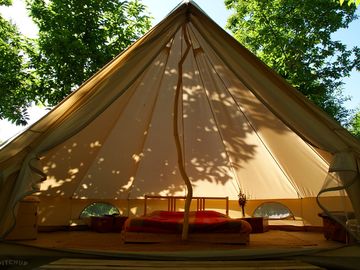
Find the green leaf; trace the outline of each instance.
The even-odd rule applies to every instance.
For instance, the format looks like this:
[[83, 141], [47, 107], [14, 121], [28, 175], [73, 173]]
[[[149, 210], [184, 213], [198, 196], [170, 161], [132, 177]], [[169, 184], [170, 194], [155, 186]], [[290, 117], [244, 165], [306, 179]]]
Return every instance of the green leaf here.
[[[1, 18], [0, 23], [0, 119], [6, 118], [18, 124], [26, 124], [28, 117], [26, 108], [33, 102], [52, 106], [59, 102], [115, 56], [121, 52], [146, 32], [150, 27], [150, 18], [145, 12], [145, 6], [137, 1], [126, 1], [110, 0], [106, 1], [90, 0], [26, 0], [27, 7], [33, 20], [39, 28], [39, 37], [35, 40], [29, 40], [22, 36], [13, 25]], [[2, 4], [10, 4], [11, 0], [0, 0]]]
[[5, 118], [17, 124], [22, 125], [26, 124], [28, 117], [27, 108], [34, 98], [33, 92], [29, 91], [34, 80], [34, 73], [29, 60], [28, 53], [33, 44], [32, 44], [31, 40], [27, 39], [20, 34], [15, 25], [14, 25], [0, 16], [0, 120]]
[[228, 19], [227, 28], [231, 30], [237, 39], [264, 62], [282, 76], [299, 91], [341, 123], [347, 123], [349, 113], [343, 105], [347, 98], [342, 95], [342, 78], [347, 77], [353, 69], [359, 66], [359, 52], [357, 48], [348, 49], [339, 41], [332, 40], [332, 34], [342, 28], [347, 28], [349, 24], [357, 18], [355, 14], [356, 6], [340, 5], [338, 1], [318, 0], [265, 0], [261, 1], [253, 0], [244, 1], [238, 0], [226, 0], [226, 7], [234, 13]]

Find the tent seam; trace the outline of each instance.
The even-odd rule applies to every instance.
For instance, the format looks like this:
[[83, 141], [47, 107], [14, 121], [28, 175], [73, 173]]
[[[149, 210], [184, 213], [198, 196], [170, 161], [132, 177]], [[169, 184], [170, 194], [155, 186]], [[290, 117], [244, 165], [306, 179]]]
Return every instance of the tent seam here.
[[[228, 94], [229, 94], [235, 103], [239, 110], [245, 118], [254, 131], [256, 135], [270, 156], [271, 156], [275, 163], [281, 171], [292, 187], [293, 187], [299, 198], [302, 198], [300, 190], [298, 189], [289, 176], [283, 168], [279, 162], [271, 152], [267, 146], [264, 141], [258, 133], [258, 129], [255, 127], [237, 101], [227, 87], [221, 76], [219, 74], [215, 68], [213, 70], [221, 81]], [[206, 56], [207, 62], [212, 66], [210, 67], [214, 67], [213, 63], [212, 62], [206, 54]], [[215, 50], [214, 52], [217, 54]], [[244, 85], [248, 88], [245, 84]], [[200, 41], [199, 44], [201, 44]], [[237, 78], [236, 74], [235, 75]]]
[[[224, 138], [220, 128], [218, 128], [219, 126], [218, 122], [211, 104], [210, 99], [206, 90], [205, 83], [204, 85], [204, 80], [201, 75], [201, 70], [200, 72], [199, 66], [196, 55], [194, 55], [195, 62], [197, 66], [197, 68], [199, 72], [199, 76], [202, 82], [204, 92], [209, 105], [210, 110], [212, 114], [213, 118], [216, 123], [216, 124], [220, 138], [224, 147], [225, 152], [228, 159], [230, 163], [230, 168], [231, 166], [232, 173], [236, 180], [237, 185], [237, 189], [240, 191], [241, 189], [240, 182], [237, 175], [236, 171], [235, 171], [232, 159], [228, 152], [227, 146], [226, 146]], [[193, 34], [193, 35], [196, 40], [196, 37], [190, 27], [189, 29]], [[201, 44], [197, 41], [199, 45]]]
[[[160, 87], [157, 87], [158, 90], [151, 110], [151, 117], [150, 115], [144, 138], [141, 148], [143, 150], [146, 143], [147, 139], [149, 135], [149, 132], [148, 132], [151, 126], [152, 121], [154, 116], [155, 107], [158, 101], [159, 95]], [[129, 189], [128, 198], [130, 198], [132, 190], [133, 190], [135, 178], [138, 168], [140, 164], [141, 160], [139, 160], [135, 166], [134, 180], [132, 184]], [[169, 58], [170, 54], [168, 51], [166, 58], [166, 62], [162, 69], [164, 71], [165, 71]], [[162, 72], [162, 75], [158, 83], [159, 86], [162, 84], [165, 72]], [[174, 38], [177, 32], [176, 32], [174, 36], [172, 38], [172, 43], [174, 42]]]

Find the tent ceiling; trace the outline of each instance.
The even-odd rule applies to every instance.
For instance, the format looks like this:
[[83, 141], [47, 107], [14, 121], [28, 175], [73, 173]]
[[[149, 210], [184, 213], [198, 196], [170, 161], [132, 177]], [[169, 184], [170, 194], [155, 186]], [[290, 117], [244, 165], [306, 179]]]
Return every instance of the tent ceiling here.
[[[77, 198], [118, 199], [137, 198], [147, 194], [176, 195], [185, 195], [186, 187], [179, 172], [173, 128], [174, 99], [179, 77], [181, 75], [181, 99], [177, 122], [180, 132], [185, 168], [193, 186], [195, 196], [228, 196], [235, 200], [240, 188], [253, 199], [315, 197], [320, 190], [328, 171], [328, 164], [306, 143], [271, 112], [252, 92], [237, 75], [232, 72], [197, 30], [192, 23], [188, 22], [185, 29], [180, 27], [169, 39], [167, 44], [122, 95], [117, 98], [108, 108], [86, 127], [74, 136], [44, 154], [42, 160], [44, 170], [49, 178], [41, 184], [42, 195], [58, 195]], [[184, 60], [179, 73], [179, 63], [184, 54], [186, 46], [184, 35], [190, 40], [191, 49]], [[101, 91], [107, 91], [106, 87]]]

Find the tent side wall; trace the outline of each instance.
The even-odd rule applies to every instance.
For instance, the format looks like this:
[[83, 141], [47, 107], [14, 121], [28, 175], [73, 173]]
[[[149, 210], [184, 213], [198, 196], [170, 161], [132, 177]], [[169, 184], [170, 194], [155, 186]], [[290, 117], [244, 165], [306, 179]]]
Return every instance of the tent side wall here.
[[[144, 199], [118, 200], [104, 200], [98, 201], [86, 199], [77, 199], [44, 197], [40, 197], [38, 225], [53, 228], [65, 226], [72, 224], [83, 224], [85, 220], [80, 220], [80, 214], [87, 206], [94, 202], [103, 202], [115, 206], [119, 211], [120, 215], [133, 217], [143, 215], [144, 211]], [[277, 202], [286, 206], [293, 214], [298, 221], [302, 221], [303, 225], [308, 226], [322, 226], [322, 221], [318, 214], [322, 212], [316, 202], [316, 198], [308, 198], [300, 200], [294, 199], [262, 200], [248, 200], [246, 207], [246, 216], [252, 216], [257, 207], [266, 202]], [[335, 211], [351, 210], [351, 204], [349, 200], [345, 200], [344, 197], [326, 197], [325, 200], [328, 207]], [[148, 202], [147, 213], [156, 210], [167, 210], [167, 201], [151, 200]], [[215, 200], [206, 202], [206, 209], [225, 213], [225, 208], [224, 201]], [[242, 218], [241, 210], [236, 200], [229, 200], [229, 215], [233, 218]], [[184, 201], [178, 201], [177, 208], [179, 211], [184, 209]], [[192, 201], [191, 210], [196, 210], [196, 202]]]

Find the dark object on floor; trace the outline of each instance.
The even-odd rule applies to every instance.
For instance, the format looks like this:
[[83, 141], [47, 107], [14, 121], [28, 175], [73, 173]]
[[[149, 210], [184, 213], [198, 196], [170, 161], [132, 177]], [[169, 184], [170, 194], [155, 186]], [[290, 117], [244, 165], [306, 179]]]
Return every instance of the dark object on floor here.
[[345, 226], [347, 220], [349, 219], [353, 219], [355, 216], [353, 212], [349, 212], [333, 211], [335, 212], [330, 212], [330, 214], [340, 220], [342, 224], [341, 224], [333, 218], [325, 213], [319, 213], [319, 216], [323, 218], [323, 231], [324, 235], [327, 240], [332, 240], [344, 243], [347, 243], [349, 237], [347, 232], [344, 226]]
[[99, 217], [92, 216], [91, 219], [91, 226], [90, 226], [92, 230], [103, 233], [108, 232], [121, 232], [122, 229], [125, 221], [126, 221], [128, 217], [124, 216], [112, 215], [107, 215]]

